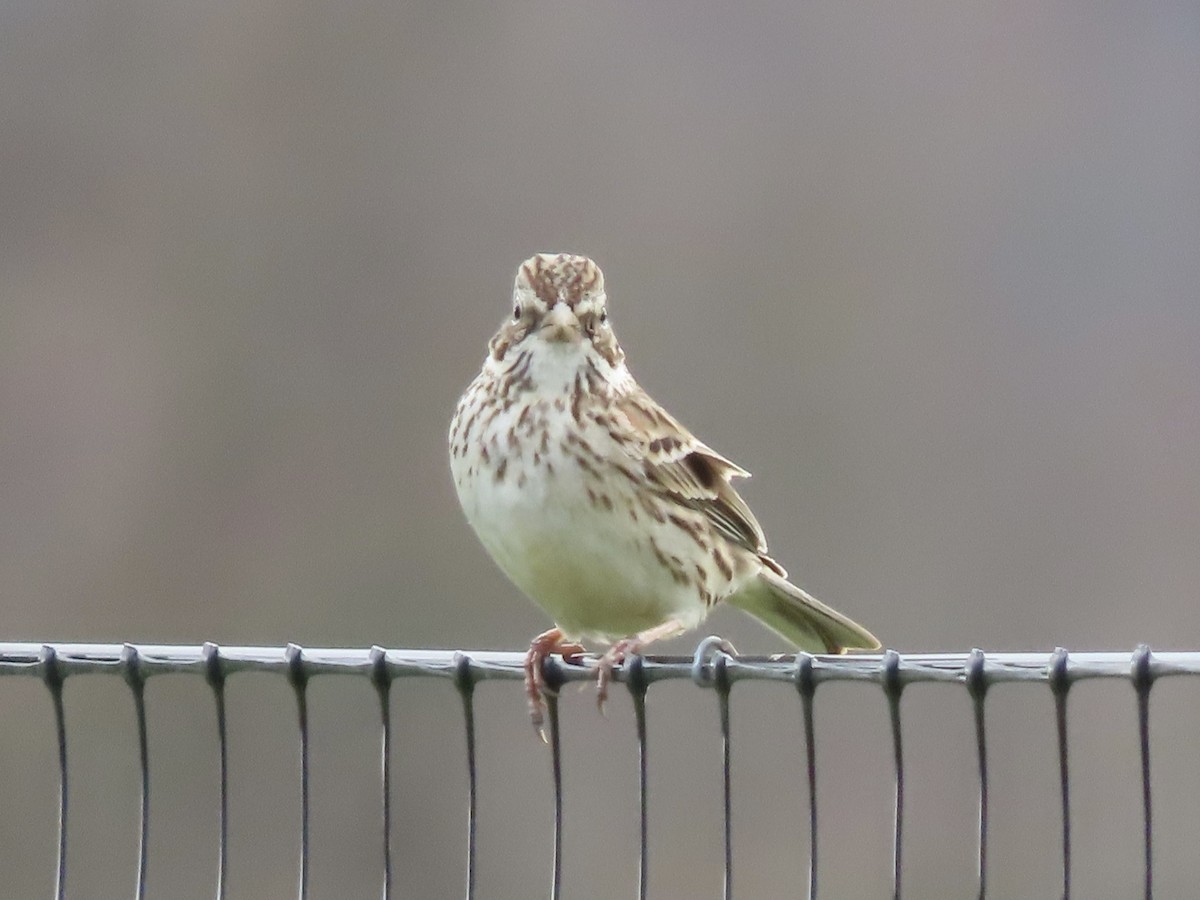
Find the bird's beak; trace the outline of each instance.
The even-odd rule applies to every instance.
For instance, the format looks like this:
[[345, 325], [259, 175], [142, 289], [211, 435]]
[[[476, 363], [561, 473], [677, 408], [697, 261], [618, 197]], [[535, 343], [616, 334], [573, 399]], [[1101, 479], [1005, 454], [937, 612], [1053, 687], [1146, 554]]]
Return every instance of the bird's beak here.
[[581, 339], [582, 331], [578, 319], [566, 303], [557, 302], [547, 313], [542, 320], [540, 331], [546, 340], [550, 342], [575, 343]]

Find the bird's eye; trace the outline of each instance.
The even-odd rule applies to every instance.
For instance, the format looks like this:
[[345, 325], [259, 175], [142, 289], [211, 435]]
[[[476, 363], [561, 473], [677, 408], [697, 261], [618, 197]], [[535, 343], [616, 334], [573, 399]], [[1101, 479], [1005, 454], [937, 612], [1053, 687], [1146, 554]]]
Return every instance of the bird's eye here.
[[519, 321], [521, 317], [522, 313], [522, 308], [520, 302], [515, 302], [513, 308], [512, 316], [514, 321]]
[[608, 314], [606, 308], [600, 311], [599, 320], [601, 324], [607, 324], [608, 320]]

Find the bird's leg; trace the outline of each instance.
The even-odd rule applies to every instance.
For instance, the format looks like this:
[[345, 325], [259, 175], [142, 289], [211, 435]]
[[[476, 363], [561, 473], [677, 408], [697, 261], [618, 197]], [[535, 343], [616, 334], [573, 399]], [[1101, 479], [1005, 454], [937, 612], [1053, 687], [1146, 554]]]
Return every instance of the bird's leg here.
[[645, 646], [655, 641], [675, 636], [687, 630], [687, 626], [675, 619], [671, 619], [659, 625], [641, 632], [634, 636], [616, 641], [610, 647], [596, 662], [597, 705], [603, 714], [608, 695], [608, 687], [611, 682], [613, 670], [630, 656], [639, 654]]
[[560, 629], [555, 627], [539, 635], [532, 640], [524, 661], [525, 687], [533, 727], [545, 741], [543, 726], [544, 720], [544, 696], [548, 690], [544, 675], [543, 664], [550, 655], [557, 653], [561, 655], [565, 661], [572, 662], [583, 653], [585, 648], [577, 642], [567, 640]]

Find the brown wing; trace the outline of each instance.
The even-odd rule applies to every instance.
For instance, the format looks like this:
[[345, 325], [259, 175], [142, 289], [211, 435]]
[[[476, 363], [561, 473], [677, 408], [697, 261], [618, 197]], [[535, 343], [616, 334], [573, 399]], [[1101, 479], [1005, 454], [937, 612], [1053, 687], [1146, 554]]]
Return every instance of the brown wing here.
[[733, 477], [748, 477], [749, 473], [699, 441], [641, 389], [636, 387], [615, 398], [617, 434], [627, 452], [642, 466], [642, 470], [657, 491], [684, 506], [702, 511], [718, 531], [734, 543], [756, 554], [765, 554], [767, 549], [762, 529], [746, 504], [729, 483]]

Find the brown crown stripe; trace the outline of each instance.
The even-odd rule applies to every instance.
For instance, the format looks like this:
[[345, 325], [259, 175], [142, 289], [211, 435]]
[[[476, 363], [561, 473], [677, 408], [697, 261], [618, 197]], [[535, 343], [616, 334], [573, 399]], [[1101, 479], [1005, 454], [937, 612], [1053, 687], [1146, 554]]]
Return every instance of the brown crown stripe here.
[[598, 286], [601, 278], [599, 268], [589, 258], [565, 254], [561, 254], [549, 260], [539, 254], [521, 266], [521, 275], [531, 291], [548, 306], [552, 306], [561, 298], [573, 307]]

